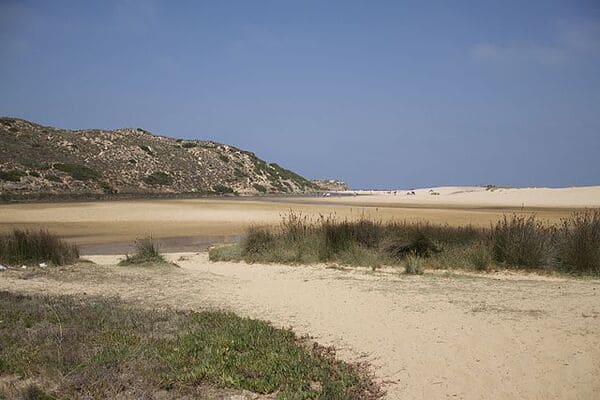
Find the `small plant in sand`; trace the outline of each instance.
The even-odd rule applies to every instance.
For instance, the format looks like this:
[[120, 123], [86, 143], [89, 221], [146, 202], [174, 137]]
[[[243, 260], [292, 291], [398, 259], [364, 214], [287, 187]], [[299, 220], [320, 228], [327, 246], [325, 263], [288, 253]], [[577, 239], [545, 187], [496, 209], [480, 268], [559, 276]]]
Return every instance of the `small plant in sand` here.
[[423, 258], [416, 254], [412, 253], [406, 257], [404, 262], [405, 268], [405, 273], [412, 275], [422, 275], [424, 272], [424, 267]]
[[147, 238], [139, 239], [135, 242], [136, 248], [136, 252], [131, 256], [127, 254], [125, 255], [125, 259], [119, 262], [120, 266], [127, 265], [152, 264], [159, 264], [166, 263], [164, 257], [160, 254], [158, 244], [150, 237]]

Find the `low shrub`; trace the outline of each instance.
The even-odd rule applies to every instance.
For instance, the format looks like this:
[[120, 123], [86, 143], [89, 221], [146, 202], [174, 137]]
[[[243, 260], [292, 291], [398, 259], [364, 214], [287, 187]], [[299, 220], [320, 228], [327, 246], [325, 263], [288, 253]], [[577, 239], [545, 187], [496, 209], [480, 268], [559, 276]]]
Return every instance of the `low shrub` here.
[[74, 164], [55, 163], [52, 168], [66, 173], [73, 177], [74, 179], [83, 181], [96, 179], [101, 176], [98, 172], [91, 168], [82, 165]]
[[146, 184], [153, 185], [170, 185], [173, 181], [172, 177], [168, 174], [164, 172], [160, 171], [156, 171], [146, 176], [143, 180]]
[[267, 192], [267, 188], [265, 186], [258, 184], [253, 184], [252, 186], [260, 193], [265, 193]]
[[61, 183], [63, 182], [62, 178], [59, 177], [55, 175], [45, 175], [45, 179], [49, 181]]
[[75, 262], [79, 257], [79, 252], [76, 245], [65, 242], [59, 237], [44, 230], [36, 231], [18, 230], [18, 229], [6, 234], [0, 235], [0, 263], [16, 265], [29, 264], [50, 263], [56, 265], [63, 265]]
[[12, 170], [0, 170], [0, 180], [8, 181], [13, 182], [19, 182], [21, 178], [22, 177], [26, 175], [26, 173], [22, 171], [14, 169]]
[[184, 148], [193, 148], [198, 147], [198, 144], [194, 142], [184, 142], [181, 146]]
[[221, 184], [217, 184], [212, 187], [213, 191], [219, 194], [233, 194], [234, 192], [234, 190], [230, 187]]
[[151, 238], [142, 238], [144, 239], [139, 239], [135, 242], [136, 252], [130, 256], [126, 254], [125, 259], [118, 263], [122, 266], [126, 265], [153, 264], [162, 264], [167, 262], [160, 253], [158, 244]]

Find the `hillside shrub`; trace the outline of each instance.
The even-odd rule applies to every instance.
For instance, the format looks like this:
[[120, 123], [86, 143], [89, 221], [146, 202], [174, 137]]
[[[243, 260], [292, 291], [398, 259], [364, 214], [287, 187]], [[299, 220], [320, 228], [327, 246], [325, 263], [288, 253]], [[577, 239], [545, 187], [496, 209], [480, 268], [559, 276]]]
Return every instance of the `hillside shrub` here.
[[164, 172], [160, 171], [156, 171], [146, 176], [143, 180], [146, 184], [153, 185], [170, 185], [173, 181], [172, 177], [168, 174]]
[[74, 164], [57, 163], [53, 165], [54, 169], [64, 172], [68, 174], [77, 180], [83, 181], [96, 179], [102, 176], [98, 172], [91, 168], [82, 165]]

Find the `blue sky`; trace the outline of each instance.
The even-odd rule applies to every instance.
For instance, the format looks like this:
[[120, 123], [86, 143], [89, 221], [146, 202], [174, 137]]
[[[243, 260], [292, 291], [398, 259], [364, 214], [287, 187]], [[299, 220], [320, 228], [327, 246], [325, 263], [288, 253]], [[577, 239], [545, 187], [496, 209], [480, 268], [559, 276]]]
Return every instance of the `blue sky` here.
[[437, 185], [490, 184], [521, 186], [563, 186], [600, 184], [600, 2], [596, 1], [284, 1], [0, 1], [0, 114], [25, 118], [42, 124], [73, 129], [139, 127], [168, 136], [210, 139], [247, 149], [270, 161], [277, 162], [308, 177], [340, 178], [359, 188], [419, 187]]

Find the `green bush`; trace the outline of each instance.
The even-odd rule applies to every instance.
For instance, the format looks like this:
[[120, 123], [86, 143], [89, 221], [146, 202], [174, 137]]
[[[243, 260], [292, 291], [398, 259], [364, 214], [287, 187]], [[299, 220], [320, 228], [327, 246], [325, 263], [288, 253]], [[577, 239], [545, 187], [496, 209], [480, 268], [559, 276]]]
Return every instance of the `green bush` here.
[[146, 184], [153, 185], [168, 185], [172, 184], [173, 180], [171, 176], [168, 174], [164, 172], [160, 171], [156, 171], [146, 176], [143, 180]]
[[39, 172], [35, 171], [29, 171], [28, 174], [30, 176], [36, 177], [40, 177], [40, 176]]
[[193, 148], [198, 147], [198, 144], [194, 142], [184, 142], [181, 146], [184, 148]]
[[265, 186], [258, 184], [254, 183], [256, 184], [251, 185], [260, 193], [265, 193], [267, 192], [267, 188]]
[[136, 252], [131, 256], [126, 254], [125, 259], [119, 262], [120, 265], [159, 264], [167, 263], [166, 261], [160, 253], [158, 245], [152, 238], [144, 238], [142, 239], [138, 239], [135, 244]]
[[600, 209], [596, 209], [574, 214], [572, 217], [563, 220], [557, 236], [557, 259], [559, 268], [566, 271], [574, 273], [594, 275], [600, 275]]
[[230, 187], [221, 184], [217, 184], [212, 187], [213, 191], [219, 194], [233, 194], [234, 192], [234, 190]]
[[250, 227], [246, 236], [242, 243], [242, 256], [252, 259], [257, 257], [271, 248], [275, 240], [274, 236], [267, 228]]
[[22, 177], [26, 175], [25, 172], [18, 170], [15, 169], [11, 170], [0, 170], [0, 180], [15, 182], [19, 182], [21, 178]]
[[57, 236], [49, 233], [48, 231], [42, 230], [36, 232], [19, 230], [18, 229], [6, 234], [0, 235], [0, 263], [17, 265], [24, 264], [37, 264], [45, 262], [60, 265], [69, 264], [77, 261], [80, 254], [76, 245], [65, 242]]
[[59, 177], [55, 175], [46, 175], [45, 178], [47, 180], [54, 182], [62, 183], [63, 182], [62, 178]]
[[66, 173], [73, 177], [74, 179], [83, 181], [96, 179], [101, 176], [98, 172], [91, 168], [81, 165], [75, 164], [71, 164], [57, 163], [53, 165], [54, 170], [55, 169]]

